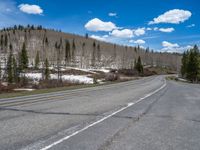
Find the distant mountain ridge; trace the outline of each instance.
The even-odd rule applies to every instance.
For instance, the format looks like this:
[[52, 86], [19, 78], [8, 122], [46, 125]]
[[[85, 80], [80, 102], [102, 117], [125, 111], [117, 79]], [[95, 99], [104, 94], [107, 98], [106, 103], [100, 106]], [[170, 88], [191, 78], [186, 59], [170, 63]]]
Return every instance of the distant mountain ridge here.
[[[135, 60], [140, 56], [144, 65], [149, 66], [155, 66], [168, 67], [175, 70], [180, 68], [181, 60], [181, 55], [177, 54], [166, 53], [162, 53], [154, 52], [149, 49], [143, 49], [138, 46], [138, 47], [121, 46], [119, 45], [108, 43], [89, 38], [87, 33], [85, 37], [77, 35], [70, 34], [48, 29], [45, 29], [41, 26], [33, 27], [35, 26], [30, 26], [24, 27], [19, 25], [12, 28], [7, 28], [0, 31], [0, 56], [5, 57], [9, 53], [11, 46], [14, 54], [17, 60], [18, 59], [18, 55], [22, 48], [24, 42], [28, 52], [29, 60], [29, 65], [34, 65], [37, 52], [39, 52], [40, 60], [41, 64], [47, 58], [51, 66], [56, 66], [58, 63], [64, 66], [68, 66], [82, 68], [108, 68], [119, 69], [124, 68], [128, 69], [133, 68]], [[3, 61], [3, 59], [0, 60]]]

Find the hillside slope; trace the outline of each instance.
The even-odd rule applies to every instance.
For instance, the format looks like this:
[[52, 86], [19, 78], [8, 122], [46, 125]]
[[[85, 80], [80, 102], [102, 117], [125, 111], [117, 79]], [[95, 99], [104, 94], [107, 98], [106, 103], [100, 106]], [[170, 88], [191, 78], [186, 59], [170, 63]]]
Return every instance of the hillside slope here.
[[[1, 57], [6, 57], [10, 50], [11, 46], [15, 55], [18, 59], [18, 53], [21, 51], [23, 43], [25, 43], [28, 53], [30, 65], [34, 65], [34, 61], [38, 50], [41, 62], [47, 58], [52, 66], [56, 65], [58, 62], [63, 65], [81, 68], [113, 68], [117, 69], [122, 68], [131, 68], [134, 64], [134, 60], [141, 56], [144, 65], [158, 66], [162, 66], [169, 67], [174, 70], [180, 67], [181, 60], [181, 56], [176, 54], [162, 53], [157, 53], [142, 49], [138, 47], [133, 47], [121, 46], [96, 40], [86, 37], [64, 33], [52, 30], [44, 29], [41, 27], [27, 27], [25, 28], [20, 26], [15, 28], [5, 29], [0, 31], [0, 51]], [[1, 61], [5, 61], [2, 58]], [[66, 47], [70, 47], [69, 49]]]

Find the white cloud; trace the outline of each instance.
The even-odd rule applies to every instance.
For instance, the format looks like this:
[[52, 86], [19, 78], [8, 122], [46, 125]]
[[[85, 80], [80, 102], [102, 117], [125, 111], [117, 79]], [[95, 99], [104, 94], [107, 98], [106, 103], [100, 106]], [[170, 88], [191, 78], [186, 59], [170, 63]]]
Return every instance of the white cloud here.
[[159, 31], [169, 33], [175, 31], [175, 29], [173, 28], [160, 28]]
[[91, 35], [90, 37], [97, 40], [102, 41], [106, 41], [106, 39], [108, 36], [107, 35], [103, 36]]
[[161, 52], [167, 52], [172, 53], [176, 52], [177, 53], [181, 53], [192, 48], [192, 46], [190, 45], [184, 46], [180, 46], [180, 45], [176, 43], [172, 43], [165, 41], [162, 42], [163, 49], [162, 47]]
[[110, 12], [108, 15], [111, 17], [116, 17], [117, 15], [117, 13]]
[[162, 44], [163, 47], [168, 48], [176, 48], [180, 46], [176, 43], [171, 43], [167, 41], [163, 41]]
[[18, 7], [20, 10], [21, 11], [28, 14], [36, 14], [34, 15], [39, 14], [41, 15], [43, 12], [43, 11], [40, 6], [36, 5], [22, 4], [21, 3]]
[[195, 24], [190, 24], [192, 25], [188, 25], [187, 28], [190, 28], [195, 27]]
[[160, 29], [158, 27], [154, 27], [153, 29], [154, 31], [158, 31]]
[[145, 40], [139, 39], [135, 41], [133, 40], [128, 41], [131, 43], [138, 44], [145, 44], [147, 42], [143, 41]]
[[192, 13], [191, 12], [187, 10], [173, 9], [174, 10], [170, 10], [161, 15], [156, 18], [153, 19], [153, 21], [150, 21], [149, 24], [153, 24], [166, 23], [178, 24], [183, 22], [189, 19], [192, 15]]
[[94, 32], [100, 31], [104, 31], [109, 32], [107, 31], [112, 31], [112, 30], [117, 28], [115, 24], [111, 22], [104, 22], [97, 18], [95, 18], [91, 20], [86, 23], [85, 28], [90, 31], [96, 31]]
[[125, 29], [121, 30], [116, 29], [114, 30], [109, 34], [115, 37], [122, 38], [131, 38], [135, 35], [133, 35], [133, 31], [129, 29]]
[[138, 36], [146, 34], [145, 33], [145, 28], [139, 28], [135, 30], [133, 30], [135, 35]]
[[165, 41], [163, 41], [162, 43], [163, 49], [162, 47], [161, 52], [167, 52], [171, 53], [175, 52], [180, 53], [184, 52], [184, 51], [189, 49], [192, 47], [190, 45], [186, 46], [180, 46], [180, 45], [176, 43], [172, 43]]
[[173, 47], [175, 48], [169, 47], [163, 47], [165, 48], [161, 49], [161, 52], [165, 52], [172, 53], [176, 52], [177, 53], [182, 53], [187, 50], [191, 49], [193, 47], [191, 45], [187, 45], [188, 46]]
[[153, 29], [148, 27], [148, 28], [145, 30], [150, 31]]

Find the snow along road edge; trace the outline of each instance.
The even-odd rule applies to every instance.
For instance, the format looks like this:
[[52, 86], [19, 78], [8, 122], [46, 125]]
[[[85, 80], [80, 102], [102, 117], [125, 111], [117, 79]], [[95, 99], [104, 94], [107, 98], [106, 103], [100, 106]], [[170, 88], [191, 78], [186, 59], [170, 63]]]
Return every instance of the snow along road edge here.
[[151, 96], [155, 94], [161, 90], [166, 87], [166, 80], [164, 80], [164, 83], [161, 87], [154, 91], [139, 99], [135, 102], [131, 103], [128, 103], [127, 106], [124, 107], [118, 110], [107, 116], [106, 116], [99, 120], [79, 130], [78, 130], [71, 134], [67, 136], [60, 139], [61, 140], [56, 141], [49, 145], [44, 147], [45, 148], [39, 149], [42, 150], [47, 150], [65, 141], [78, 134], [88, 129], [89, 128], [94, 126], [108, 119], [117, 114], [130, 107], [142, 101]]

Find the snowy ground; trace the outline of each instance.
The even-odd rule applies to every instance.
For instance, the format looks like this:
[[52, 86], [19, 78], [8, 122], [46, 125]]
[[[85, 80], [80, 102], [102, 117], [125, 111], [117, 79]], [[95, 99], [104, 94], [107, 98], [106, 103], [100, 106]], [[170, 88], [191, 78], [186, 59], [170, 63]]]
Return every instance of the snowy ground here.
[[[72, 69], [77, 70], [84, 72], [86, 72], [89, 74], [87, 75], [72, 75], [66, 74], [62, 75], [62, 80], [65, 81], [69, 81], [73, 83], [77, 83], [92, 84], [94, 83], [94, 79], [88, 76], [91, 76], [93, 74], [97, 74], [98, 71], [105, 73], [111, 72], [110, 71], [110, 70], [105, 68], [97, 69], [84, 69], [72, 67], [64, 67], [60, 69], [62, 70], [60, 71], [64, 71]], [[34, 80], [35, 83], [42, 79], [42, 74], [40, 73], [26, 73], [25, 76], [30, 79]], [[50, 74], [50, 78], [53, 79], [58, 79], [57, 74]], [[56, 69], [52, 67], [48, 67], [50, 68], [49, 69], [54, 70]], [[101, 81], [100, 82], [101, 84]]]
[[[62, 80], [65, 81], [69, 81], [73, 83], [80, 83], [89, 84], [93, 84], [93, 78], [88, 77], [84, 75], [62, 75]], [[42, 73], [26, 73], [25, 76], [26, 77], [29, 79], [31, 79], [35, 81], [38, 81], [42, 79]], [[50, 74], [50, 78], [53, 79], [58, 79], [58, 78], [57, 74]]]
[[[87, 69], [72, 67], [63, 67], [62, 66], [61, 71], [64, 71], [72, 69], [81, 71], [90, 73], [95, 74], [97, 73], [94, 71], [101, 71], [99, 72], [109, 73], [110, 71], [110, 70], [105, 68], [97, 69]], [[53, 70], [57, 70], [53, 67], [49, 67], [49, 69]]]

